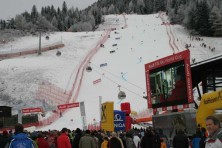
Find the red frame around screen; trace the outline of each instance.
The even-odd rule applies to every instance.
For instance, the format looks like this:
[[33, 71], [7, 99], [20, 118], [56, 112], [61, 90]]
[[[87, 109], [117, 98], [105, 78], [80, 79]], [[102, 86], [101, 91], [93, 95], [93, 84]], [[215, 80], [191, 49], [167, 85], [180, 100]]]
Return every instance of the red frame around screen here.
[[[147, 91], [147, 96], [148, 108], [154, 108], [152, 105], [151, 92], [150, 75], [150, 71], [160, 68], [162, 68], [169, 65], [182, 61], [184, 61], [185, 74], [186, 80], [187, 98], [187, 103], [192, 103], [193, 101], [192, 83], [191, 73], [190, 66], [190, 52], [189, 50], [185, 50], [185, 51], [180, 52], [176, 54], [171, 55], [158, 60], [154, 61], [150, 63], [145, 64], [146, 85]], [[164, 103], [159, 107], [166, 107], [170, 105], [164, 105]], [[181, 103], [179, 103], [175, 105], [181, 105]]]

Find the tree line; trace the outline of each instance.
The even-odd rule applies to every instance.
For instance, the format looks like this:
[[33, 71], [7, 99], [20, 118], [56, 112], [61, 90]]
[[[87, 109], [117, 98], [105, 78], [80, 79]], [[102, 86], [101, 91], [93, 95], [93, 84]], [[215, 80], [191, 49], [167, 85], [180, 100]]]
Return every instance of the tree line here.
[[16, 29], [23, 30], [35, 31], [39, 29], [46, 30], [67, 31], [90, 31], [94, 30], [97, 26], [103, 22], [103, 15], [116, 14], [120, 14], [124, 13], [131, 14], [133, 13], [138, 14], [149, 14], [156, 13], [159, 11], [165, 11], [168, 15], [171, 23], [180, 24], [187, 28], [192, 32], [190, 33], [195, 35], [214, 36], [222, 36], [222, 0], [99, 0], [87, 8], [83, 10], [78, 10], [78, 8], [73, 8], [68, 9], [65, 0], [60, 10], [59, 6], [56, 10], [52, 4], [52, 6], [42, 7], [41, 12], [38, 12], [35, 5], [32, 8], [31, 13], [25, 12], [7, 21], [3, 20], [0, 20], [0, 25], [1, 29], [10, 28]]

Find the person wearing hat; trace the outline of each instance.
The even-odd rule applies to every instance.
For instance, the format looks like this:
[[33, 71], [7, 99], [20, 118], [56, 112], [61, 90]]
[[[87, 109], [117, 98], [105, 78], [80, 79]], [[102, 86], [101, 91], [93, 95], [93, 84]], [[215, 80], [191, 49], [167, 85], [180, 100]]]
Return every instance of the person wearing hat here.
[[63, 128], [61, 131], [61, 135], [57, 138], [57, 144], [58, 148], [71, 148], [71, 145], [70, 140], [68, 136], [68, 129], [67, 128]]
[[29, 137], [28, 136], [25, 132], [24, 134], [24, 128], [22, 124], [19, 123], [15, 125], [15, 134], [16, 135], [12, 136], [12, 139], [9, 145], [9, 148], [16, 148], [20, 147], [29, 148], [35, 148], [34, 145], [33, 140]]
[[0, 135], [0, 146], [5, 147], [5, 146], [9, 141], [9, 135], [7, 131], [5, 131], [7, 130], [3, 131], [2, 135]]

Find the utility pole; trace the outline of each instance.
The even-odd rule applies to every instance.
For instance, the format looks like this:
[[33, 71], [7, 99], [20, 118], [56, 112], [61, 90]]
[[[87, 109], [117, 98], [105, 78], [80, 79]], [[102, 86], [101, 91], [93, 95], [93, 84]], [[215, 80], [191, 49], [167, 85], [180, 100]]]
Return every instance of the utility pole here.
[[41, 55], [41, 31], [39, 31], [39, 46], [38, 55]]
[[22, 124], [22, 110], [20, 108], [18, 111], [18, 123]]
[[100, 128], [101, 130], [101, 125], [102, 121], [101, 123], [102, 117], [102, 112], [101, 114], [102, 108], [102, 96], [99, 96], [99, 108], [100, 118], [100, 122], [99, 120], [100, 124]]

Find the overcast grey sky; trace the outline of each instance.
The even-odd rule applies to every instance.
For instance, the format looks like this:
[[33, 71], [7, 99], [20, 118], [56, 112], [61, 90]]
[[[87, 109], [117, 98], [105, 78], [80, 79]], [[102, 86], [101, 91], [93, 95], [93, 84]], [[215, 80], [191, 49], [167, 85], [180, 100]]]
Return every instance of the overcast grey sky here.
[[98, 0], [0, 0], [0, 19], [9, 19], [16, 16], [16, 14], [19, 14], [26, 11], [31, 12], [32, 6], [35, 4], [37, 8], [38, 12], [41, 12], [41, 8], [42, 6], [55, 5], [53, 6], [57, 9], [59, 7], [61, 8], [64, 1], [66, 1], [68, 8], [71, 8], [73, 6], [74, 8], [78, 7], [79, 9], [83, 9], [97, 1]]

